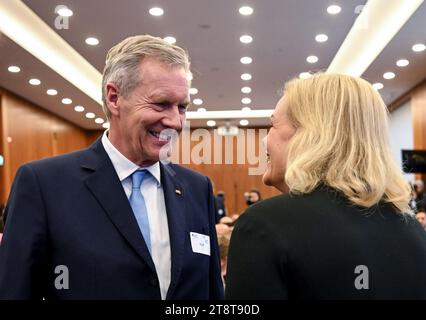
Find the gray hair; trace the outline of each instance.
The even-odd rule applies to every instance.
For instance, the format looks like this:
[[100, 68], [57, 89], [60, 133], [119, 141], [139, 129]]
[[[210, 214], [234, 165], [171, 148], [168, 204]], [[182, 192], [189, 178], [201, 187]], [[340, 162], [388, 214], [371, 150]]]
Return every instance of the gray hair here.
[[132, 91], [141, 83], [139, 68], [140, 63], [145, 56], [154, 58], [159, 61], [174, 67], [182, 67], [188, 73], [190, 73], [190, 64], [188, 54], [181, 48], [175, 45], [170, 44], [161, 38], [148, 35], [139, 35], [137, 36], [129, 37], [117, 44], [109, 50], [106, 59], [106, 64], [103, 72], [102, 87], [103, 111], [109, 121], [111, 114], [107, 106], [106, 95], [106, 87], [107, 83], [114, 83], [118, 88], [123, 96], [127, 98]]

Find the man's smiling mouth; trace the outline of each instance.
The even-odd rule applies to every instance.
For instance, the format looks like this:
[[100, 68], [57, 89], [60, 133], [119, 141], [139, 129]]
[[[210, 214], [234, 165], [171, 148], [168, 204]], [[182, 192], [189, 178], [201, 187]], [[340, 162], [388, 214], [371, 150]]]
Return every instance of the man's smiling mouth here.
[[169, 141], [171, 140], [171, 136], [169, 135], [167, 135], [163, 133], [150, 130], [148, 130], [149, 134], [158, 139], [161, 141]]

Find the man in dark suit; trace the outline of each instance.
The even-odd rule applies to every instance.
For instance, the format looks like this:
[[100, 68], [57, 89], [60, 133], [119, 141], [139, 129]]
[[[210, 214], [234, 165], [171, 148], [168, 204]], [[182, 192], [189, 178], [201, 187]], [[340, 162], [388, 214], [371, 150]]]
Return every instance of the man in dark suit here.
[[6, 223], [3, 241], [0, 247], [0, 299], [221, 299], [223, 295], [217, 240], [215, 230], [215, 207], [211, 184], [208, 178], [177, 165], [160, 163], [160, 156], [170, 146], [170, 130], [180, 132], [189, 100], [189, 61], [185, 51], [160, 39], [149, 36], [136, 36], [124, 40], [109, 51], [103, 77], [103, 108], [110, 122], [110, 129], [88, 149], [70, 154], [26, 164], [17, 171], [6, 210]]

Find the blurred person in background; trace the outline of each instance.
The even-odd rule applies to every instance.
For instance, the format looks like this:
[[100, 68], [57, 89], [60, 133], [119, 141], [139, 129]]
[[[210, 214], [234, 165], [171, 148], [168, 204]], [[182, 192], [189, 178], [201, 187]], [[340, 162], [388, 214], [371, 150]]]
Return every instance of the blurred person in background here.
[[227, 262], [229, 246], [230, 241], [233, 228], [232, 226], [229, 226], [225, 224], [217, 224], [216, 227], [218, 243], [219, 247], [221, 266], [221, 273], [222, 281], [225, 287], [226, 276], [227, 270]]
[[230, 227], [233, 227], [235, 220], [232, 218], [228, 216], [225, 216], [220, 219], [219, 224], [224, 224]]
[[425, 231], [426, 231], [426, 213], [423, 209], [423, 211], [420, 211], [416, 212], [416, 219], [420, 224]]
[[0, 204], [0, 244], [2, 239], [3, 234], [4, 224], [3, 219], [4, 205], [2, 204]]
[[409, 184], [411, 189], [411, 194], [409, 202], [409, 205], [411, 209], [413, 212], [417, 212], [418, 211], [417, 206], [417, 194], [415, 188], [414, 183], [410, 182]]
[[424, 191], [424, 183], [422, 180], [418, 179], [414, 181], [413, 186], [414, 191], [415, 195], [414, 197], [415, 199], [417, 211], [426, 208], [426, 195]]
[[217, 214], [217, 222], [219, 222], [221, 218], [227, 215], [227, 211], [225, 201], [225, 194], [223, 191], [219, 191], [215, 197]]
[[246, 202], [247, 205], [250, 206], [255, 203], [261, 200], [262, 200], [260, 191], [256, 189], [252, 189], [248, 192], [245, 192], [244, 195]]

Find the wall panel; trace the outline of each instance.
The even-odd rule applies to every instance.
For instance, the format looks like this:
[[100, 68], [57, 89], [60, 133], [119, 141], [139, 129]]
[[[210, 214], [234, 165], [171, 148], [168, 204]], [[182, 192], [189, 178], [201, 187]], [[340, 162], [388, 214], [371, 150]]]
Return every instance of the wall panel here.
[[86, 131], [46, 111], [39, 107], [32, 104], [21, 98], [6, 91], [0, 91], [1, 97], [1, 142], [6, 165], [2, 166], [1, 203], [5, 203], [14, 177], [18, 168], [23, 164], [31, 161], [53, 156], [64, 153], [71, 152], [84, 147], [87, 145]]
[[[414, 149], [421, 150], [426, 150], [426, 81], [415, 88], [411, 94], [411, 107], [413, 127]], [[416, 179], [421, 179], [426, 182], [426, 174], [416, 174]]]
[[172, 160], [199, 172], [209, 177], [213, 183], [215, 194], [219, 191], [225, 191], [225, 200], [228, 211], [228, 214], [241, 214], [247, 207], [243, 194], [253, 188], [259, 189], [264, 199], [281, 193], [274, 188], [266, 186], [262, 183], [262, 178], [266, 165], [266, 157], [262, 142], [262, 139], [267, 133], [266, 129], [256, 128], [249, 129], [240, 129], [240, 133], [238, 137], [222, 137], [218, 135], [217, 130], [209, 129], [197, 129], [182, 133], [176, 148], [180, 152], [173, 154]]

